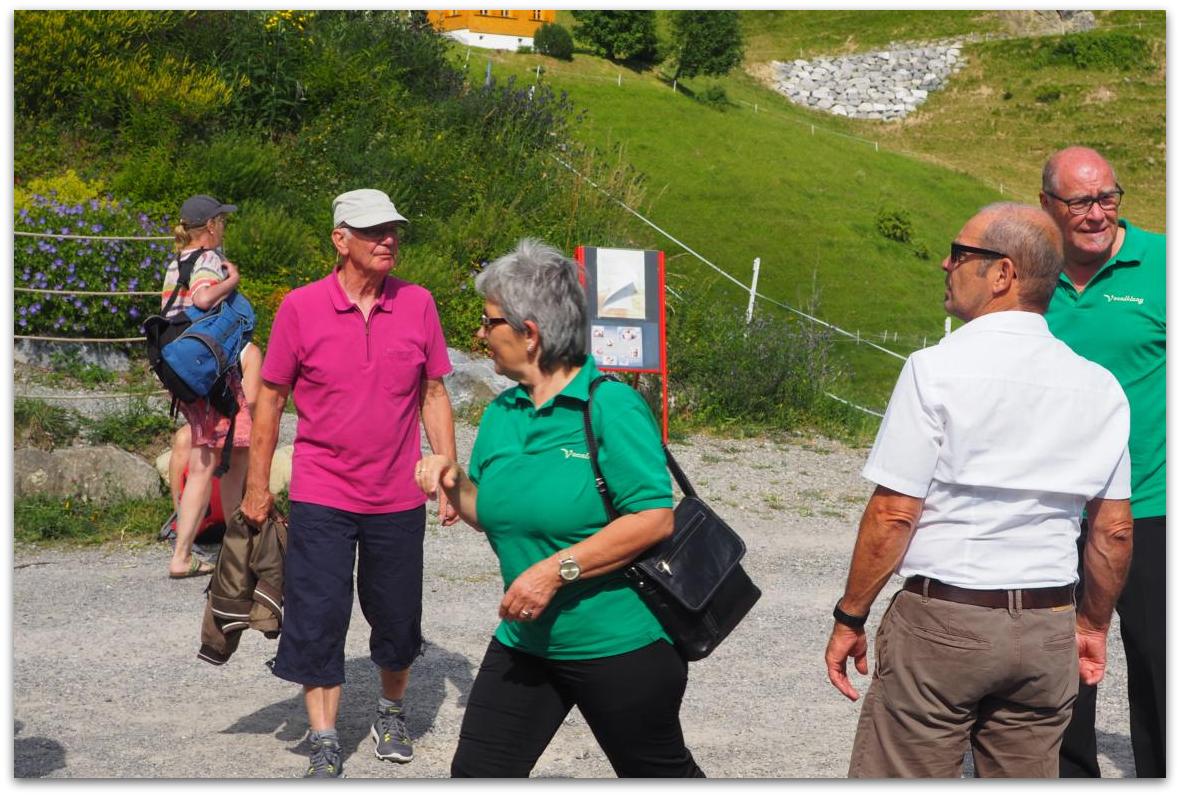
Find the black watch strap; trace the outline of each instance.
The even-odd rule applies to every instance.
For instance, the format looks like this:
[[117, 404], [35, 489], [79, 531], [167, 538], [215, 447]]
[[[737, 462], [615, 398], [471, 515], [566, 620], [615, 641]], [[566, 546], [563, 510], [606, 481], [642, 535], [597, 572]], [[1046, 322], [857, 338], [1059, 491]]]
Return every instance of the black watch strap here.
[[855, 630], [863, 629], [867, 621], [868, 616], [857, 616], [851, 615], [843, 611], [840, 606], [840, 602], [838, 601], [833, 611], [833, 616], [835, 621], [848, 627]]

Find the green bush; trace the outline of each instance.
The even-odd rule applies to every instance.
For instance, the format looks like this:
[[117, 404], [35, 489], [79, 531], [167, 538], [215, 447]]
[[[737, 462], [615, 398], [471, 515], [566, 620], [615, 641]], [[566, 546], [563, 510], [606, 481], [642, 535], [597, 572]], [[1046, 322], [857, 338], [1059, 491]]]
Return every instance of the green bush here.
[[1041, 87], [1035, 96], [1036, 103], [1049, 104], [1055, 102], [1061, 98], [1063, 91], [1059, 86], [1054, 86], [1050, 85]]
[[81, 428], [81, 417], [71, 409], [35, 399], [15, 398], [13, 406], [14, 420], [14, 435], [16, 446], [30, 446], [49, 450], [67, 445], [77, 437]]
[[[172, 252], [169, 243], [158, 241], [84, 240], [16, 237], [14, 252], [15, 287], [47, 290], [116, 291], [154, 290], [162, 284], [163, 271]], [[112, 338], [137, 336], [146, 314], [157, 311], [160, 305], [155, 297], [28, 293], [19, 291], [14, 294], [16, 334]], [[169, 234], [167, 226], [108, 196], [81, 203], [62, 203], [52, 191], [49, 195], [30, 194], [26, 206], [15, 207], [14, 230], [41, 233], [152, 236]]]
[[1042, 56], [1050, 63], [1068, 64], [1079, 69], [1101, 71], [1142, 69], [1152, 66], [1151, 49], [1147, 40], [1133, 34], [1115, 31], [1096, 31], [1062, 37]]
[[730, 106], [729, 98], [725, 89], [721, 84], [711, 84], [698, 94], [697, 97], [701, 102], [711, 107], [723, 110]]
[[66, 542], [89, 544], [129, 540], [146, 542], [154, 539], [162, 521], [172, 510], [170, 496], [148, 499], [125, 499], [103, 504], [80, 497], [60, 498], [44, 495], [17, 498], [14, 502], [14, 540], [25, 543]]
[[200, 191], [237, 204], [252, 199], [264, 199], [272, 196], [276, 193], [278, 175], [283, 166], [281, 149], [272, 143], [244, 133], [226, 133], [214, 138], [195, 164], [199, 182], [203, 187]]
[[878, 211], [876, 218], [876, 227], [878, 232], [887, 239], [901, 243], [908, 243], [912, 240], [913, 226], [909, 214], [903, 210], [884, 208]]
[[668, 352], [670, 387], [677, 397], [675, 415], [693, 425], [730, 426], [759, 423], [786, 430], [825, 425], [838, 417], [840, 426], [854, 427], [860, 424], [853, 411], [824, 395], [840, 374], [833, 359], [830, 333], [811, 324], [762, 315], [747, 325], [743, 314], [731, 311], [721, 315], [713, 302], [694, 301], [688, 296], [675, 303], [669, 322], [669, 337], [675, 339]]
[[53, 381], [59, 382], [63, 381], [77, 383], [89, 387], [93, 387], [110, 383], [115, 380], [115, 375], [98, 364], [85, 362], [77, 348], [67, 347], [53, 352], [50, 356], [50, 365], [53, 376]]
[[147, 455], [153, 455], [160, 450], [169, 446], [173, 425], [167, 414], [153, 409], [143, 399], [134, 399], [124, 408], [105, 415], [91, 422], [88, 434], [90, 441], [97, 444], [110, 444], [130, 451]]
[[565, 27], [556, 23], [545, 23], [534, 33], [534, 49], [539, 53], [563, 60], [572, 60], [573, 52], [573, 40], [571, 35]]

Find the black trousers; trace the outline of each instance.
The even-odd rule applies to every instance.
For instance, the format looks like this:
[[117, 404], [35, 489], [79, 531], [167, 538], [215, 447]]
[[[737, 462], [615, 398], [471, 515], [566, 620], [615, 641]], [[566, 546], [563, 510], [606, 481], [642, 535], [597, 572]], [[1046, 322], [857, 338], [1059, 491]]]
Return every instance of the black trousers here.
[[451, 777], [527, 777], [572, 707], [576, 704], [619, 777], [703, 777], [684, 741], [678, 714], [687, 682], [687, 663], [671, 644], [661, 641], [622, 655], [576, 661], [544, 659], [511, 649], [492, 639], [470, 692], [451, 769]]
[[[1163, 778], [1166, 774], [1166, 517], [1135, 519], [1132, 560], [1125, 587], [1117, 603], [1121, 633], [1127, 664], [1131, 738], [1137, 778]], [[1095, 728], [1097, 688], [1081, 684], [1071, 720], [1064, 737], [1059, 757], [1061, 777], [1099, 777]], [[1083, 522], [1083, 533], [1079, 540], [1079, 574], [1083, 566], [1081, 557], [1087, 526]], [[1079, 600], [1085, 583], [1079, 581]]]

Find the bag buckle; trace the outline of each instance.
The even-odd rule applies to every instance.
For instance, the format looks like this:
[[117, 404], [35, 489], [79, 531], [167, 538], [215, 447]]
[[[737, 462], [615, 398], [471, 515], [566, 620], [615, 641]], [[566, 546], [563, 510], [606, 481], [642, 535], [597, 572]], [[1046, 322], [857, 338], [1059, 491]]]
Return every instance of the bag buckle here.
[[660, 560], [655, 568], [671, 577], [672, 571], [668, 563], [664, 560]]

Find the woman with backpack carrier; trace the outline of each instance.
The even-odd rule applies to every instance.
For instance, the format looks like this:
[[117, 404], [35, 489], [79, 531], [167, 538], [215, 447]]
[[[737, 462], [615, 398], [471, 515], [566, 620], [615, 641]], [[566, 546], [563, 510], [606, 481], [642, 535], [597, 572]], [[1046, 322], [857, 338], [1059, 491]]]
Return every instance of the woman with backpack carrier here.
[[[228, 214], [237, 210], [237, 206], [224, 204], [209, 195], [196, 195], [185, 201], [181, 208], [180, 223], [174, 228], [176, 257], [166, 268], [161, 305], [167, 307], [166, 317], [172, 317], [192, 307], [205, 311], [214, 308], [235, 290], [240, 279], [238, 269], [220, 253]], [[192, 443], [188, 461], [188, 476], [180, 501], [176, 526], [176, 543], [169, 566], [169, 576], [174, 579], [211, 575], [214, 567], [193, 554], [192, 546], [211, 494], [213, 477], [221, 449], [230, 431], [230, 419], [213, 408], [207, 397], [191, 402], [178, 401], [178, 407], [190, 426]], [[239, 408], [233, 427], [233, 446], [229, 470], [220, 479], [220, 495], [224, 517], [229, 517], [241, 501], [247, 464], [251, 421], [249, 409], [255, 396], [245, 394], [240, 371], [234, 370], [228, 374], [229, 387], [234, 391]], [[192, 263], [186, 287], [181, 276]], [[167, 306], [174, 292], [177, 297]]]

